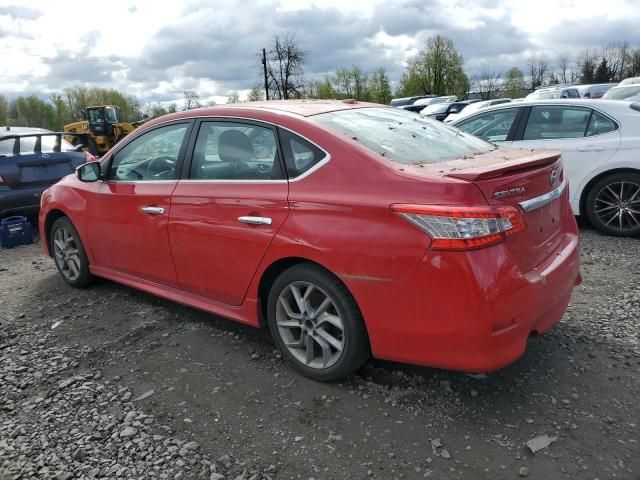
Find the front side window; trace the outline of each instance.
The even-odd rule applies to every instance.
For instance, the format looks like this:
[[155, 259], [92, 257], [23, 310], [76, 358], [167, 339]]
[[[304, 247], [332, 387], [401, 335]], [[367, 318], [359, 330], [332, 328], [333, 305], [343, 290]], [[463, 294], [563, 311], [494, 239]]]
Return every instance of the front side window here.
[[516, 108], [502, 109], [489, 112], [466, 119], [457, 125], [461, 130], [489, 141], [505, 141], [514, 122], [518, 111], [517, 107]]
[[137, 137], [116, 153], [111, 162], [109, 170], [109, 179], [117, 181], [146, 181], [174, 179], [179, 156], [185, 137], [188, 128], [188, 124], [176, 124], [155, 129]]
[[192, 162], [190, 178], [202, 180], [273, 180], [282, 179], [283, 175], [278, 154], [275, 132], [272, 128], [243, 123], [207, 121], [202, 123], [199, 129]]
[[333, 131], [346, 136], [381, 156], [404, 164], [436, 163], [461, 158], [467, 155], [479, 154], [494, 150], [494, 146], [436, 120], [432, 120], [427, 117], [417, 116], [411, 113], [392, 108], [359, 108], [361, 109], [344, 110], [316, 115], [311, 118]]
[[523, 138], [525, 140], [579, 138], [585, 135], [591, 112], [589, 108], [558, 106], [535, 106], [531, 108]]

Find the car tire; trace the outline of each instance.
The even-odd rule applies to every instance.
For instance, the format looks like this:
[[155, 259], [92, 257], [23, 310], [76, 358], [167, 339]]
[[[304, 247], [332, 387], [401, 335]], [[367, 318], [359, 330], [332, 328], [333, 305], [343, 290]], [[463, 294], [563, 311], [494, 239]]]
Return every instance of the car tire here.
[[67, 284], [76, 288], [84, 288], [90, 285], [94, 278], [89, 269], [89, 262], [85, 251], [77, 231], [71, 222], [67, 217], [61, 217], [56, 220], [51, 228], [50, 241], [50, 250], [57, 268], [62, 277]]
[[341, 380], [362, 366], [370, 357], [370, 350], [368, 338], [361, 313], [353, 297], [341, 281], [322, 267], [309, 263], [302, 263], [289, 268], [279, 275], [271, 287], [268, 298], [267, 313], [269, 328], [276, 344], [291, 364], [304, 375], [315, 380], [328, 382]]
[[640, 173], [628, 172], [621, 172], [606, 176], [594, 184], [588, 192], [585, 205], [585, 209], [590, 222], [601, 233], [614, 236], [633, 236], [640, 235]]

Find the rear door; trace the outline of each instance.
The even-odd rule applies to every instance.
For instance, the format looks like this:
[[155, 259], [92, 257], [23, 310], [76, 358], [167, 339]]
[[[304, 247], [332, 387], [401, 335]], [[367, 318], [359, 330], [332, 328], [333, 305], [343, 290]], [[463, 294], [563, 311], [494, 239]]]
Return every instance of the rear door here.
[[285, 177], [275, 127], [257, 122], [219, 119], [204, 119], [195, 126], [197, 134], [192, 140], [190, 166], [172, 194], [169, 228], [171, 249], [180, 286], [183, 290], [231, 305], [240, 305], [251, 281], [269, 245], [288, 214], [288, 183]]
[[512, 144], [514, 147], [526, 149], [537, 148], [548, 148], [561, 150], [565, 172], [571, 188], [572, 202], [574, 193], [590, 174], [612, 157], [619, 147], [620, 141], [619, 127], [614, 120], [591, 108], [573, 105], [541, 105], [528, 108], [524, 125]]

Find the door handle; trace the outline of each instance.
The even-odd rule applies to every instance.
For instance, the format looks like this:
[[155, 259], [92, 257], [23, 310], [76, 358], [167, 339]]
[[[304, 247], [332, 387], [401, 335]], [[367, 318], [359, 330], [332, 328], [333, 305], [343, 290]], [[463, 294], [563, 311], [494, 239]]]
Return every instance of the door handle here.
[[272, 223], [272, 219], [267, 217], [246, 216], [242, 216], [237, 219], [242, 223], [243, 223], [255, 225], [271, 225]]
[[148, 214], [153, 215], [160, 215], [164, 213], [164, 208], [160, 207], [148, 206], [141, 208], [141, 211]]
[[605, 147], [593, 145], [585, 145], [587, 146], [577, 148], [579, 149], [577, 150], [583, 152], [590, 151], [603, 151]]

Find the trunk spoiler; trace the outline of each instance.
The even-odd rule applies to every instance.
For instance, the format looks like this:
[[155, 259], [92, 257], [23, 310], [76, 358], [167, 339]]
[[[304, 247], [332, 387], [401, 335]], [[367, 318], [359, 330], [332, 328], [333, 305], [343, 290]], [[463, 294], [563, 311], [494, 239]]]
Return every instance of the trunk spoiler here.
[[557, 151], [544, 151], [534, 153], [528, 156], [515, 160], [509, 160], [498, 163], [489, 163], [486, 165], [478, 165], [458, 170], [451, 170], [445, 175], [448, 177], [471, 181], [475, 181], [496, 178], [498, 178], [508, 173], [536, 168], [554, 163], [561, 157], [561, 153]]

